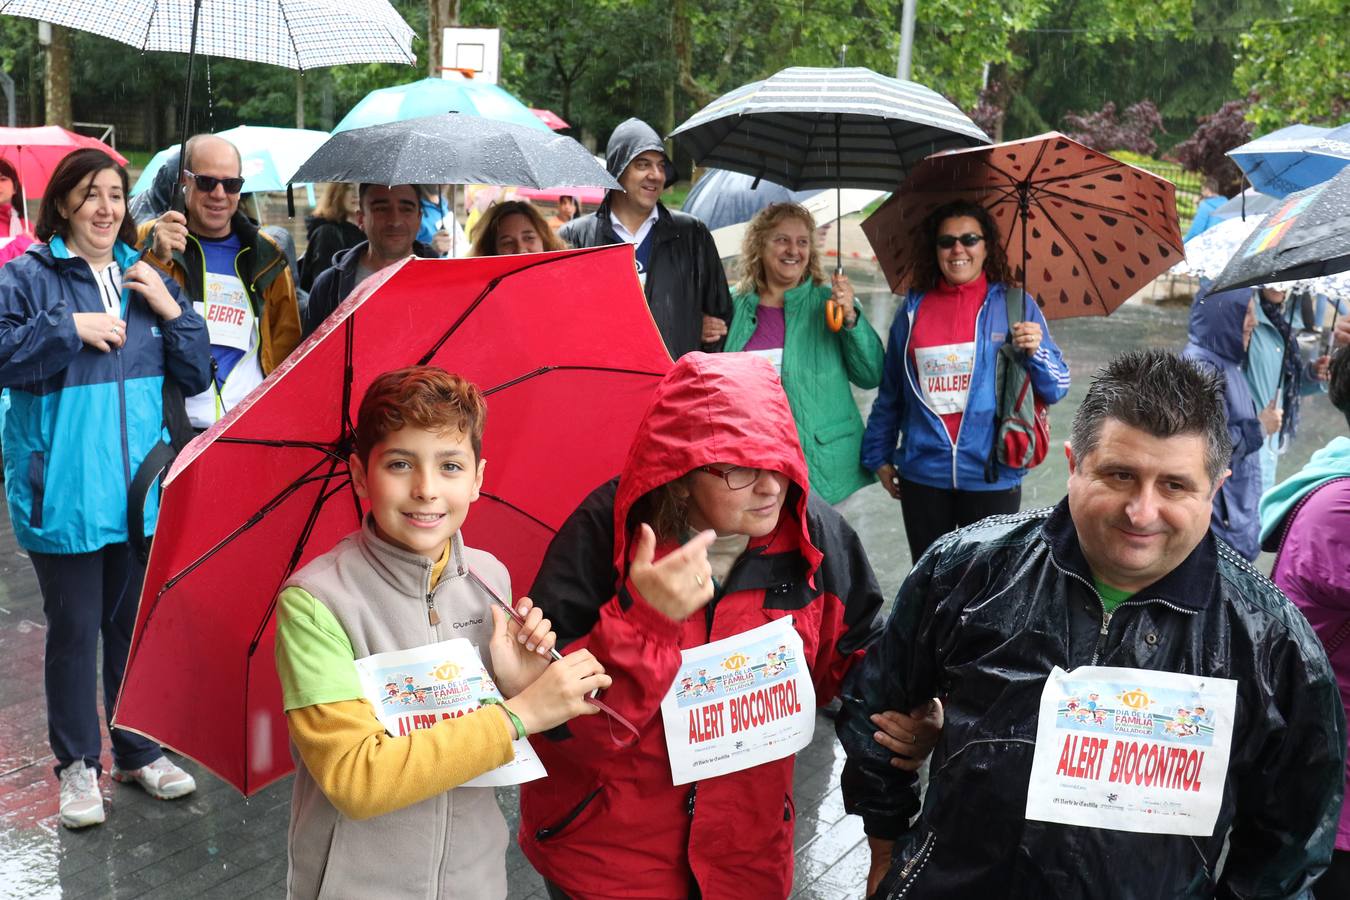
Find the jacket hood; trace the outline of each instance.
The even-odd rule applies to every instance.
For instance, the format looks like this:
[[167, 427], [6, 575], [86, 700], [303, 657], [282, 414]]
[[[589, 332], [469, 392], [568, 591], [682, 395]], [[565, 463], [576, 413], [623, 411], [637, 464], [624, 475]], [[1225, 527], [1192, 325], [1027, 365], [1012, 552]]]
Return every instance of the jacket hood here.
[[[364, 240], [348, 249], [336, 251], [332, 259], [332, 266], [344, 272], [354, 271], [369, 244], [369, 240]], [[436, 259], [440, 258], [430, 246], [418, 241], [414, 241], [412, 247], [412, 255], [418, 258], [429, 259]]]
[[174, 148], [165, 159], [161, 167], [155, 174], [149, 187], [131, 199], [128, 209], [128, 213], [138, 226], [161, 216], [169, 210], [173, 189], [173, 185], [178, 173], [179, 157], [179, 148]]
[[[55, 268], [59, 261], [73, 260], [77, 259], [60, 236], [54, 235], [48, 243], [35, 243], [28, 248], [26, 252], [36, 257], [50, 267]], [[113, 257], [123, 271], [129, 268], [141, 259], [142, 252], [118, 239], [113, 245]]]
[[1350, 438], [1338, 437], [1314, 453], [1302, 470], [1268, 490], [1261, 498], [1260, 505], [1261, 533], [1259, 538], [1263, 544], [1280, 530], [1286, 518], [1297, 504], [1310, 492], [1331, 479], [1350, 476]]
[[630, 118], [616, 127], [609, 139], [606, 150], [606, 168], [616, 180], [638, 154], [650, 151], [659, 151], [665, 160], [666, 188], [677, 180], [676, 170], [666, 153], [666, 149], [658, 133], [642, 120], [635, 118]]
[[1189, 324], [1189, 337], [1191, 342], [1229, 362], [1240, 365], [1245, 358], [1246, 352], [1242, 337], [1242, 327], [1252, 296], [1250, 289], [1240, 289], [1232, 291], [1200, 295], [1192, 305]]
[[[819, 565], [820, 555], [808, 537], [805, 511], [810, 480], [793, 417], [777, 374], [769, 361], [749, 354], [691, 352], [681, 357], [657, 386], [655, 396], [633, 440], [620, 477], [614, 505], [616, 571], [626, 573], [629, 511], [643, 496], [703, 465], [722, 463], [757, 468], [769, 468], [786, 475], [792, 486], [778, 527], [795, 520], [801, 529], [801, 546], [812, 573]], [[794, 516], [785, 515], [792, 505]]]

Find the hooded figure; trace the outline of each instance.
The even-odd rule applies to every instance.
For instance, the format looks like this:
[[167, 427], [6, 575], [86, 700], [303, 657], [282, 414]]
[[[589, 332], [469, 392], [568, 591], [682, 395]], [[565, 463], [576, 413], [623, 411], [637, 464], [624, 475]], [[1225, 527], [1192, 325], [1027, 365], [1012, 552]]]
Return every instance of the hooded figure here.
[[153, 177], [150, 187], [130, 199], [128, 212], [138, 226], [157, 219], [169, 210], [173, 194], [173, 187], [178, 175], [180, 150], [174, 149], [165, 159], [162, 165]]
[[1258, 508], [1261, 492], [1261, 473], [1259, 452], [1263, 439], [1257, 408], [1242, 370], [1249, 332], [1246, 323], [1253, 295], [1248, 289], [1198, 296], [1192, 306], [1189, 328], [1189, 341], [1183, 352], [1184, 357], [1207, 363], [1225, 377], [1227, 422], [1234, 449], [1230, 465], [1232, 472], [1215, 495], [1211, 529], [1249, 560], [1255, 560], [1260, 552], [1258, 538], [1260, 527]]
[[[710, 231], [698, 218], [669, 210], [657, 200], [648, 211], [640, 191], [634, 191], [635, 175], [628, 169], [636, 158], [647, 152], [661, 153], [665, 189], [676, 181], [676, 172], [657, 133], [646, 123], [633, 117], [616, 127], [606, 147], [606, 169], [625, 186], [625, 191], [609, 191], [596, 212], [572, 219], [561, 228], [558, 235], [575, 249], [629, 242], [634, 245], [638, 271], [655, 322], [673, 359], [693, 350], [720, 350], [722, 338], [704, 342], [704, 317], [730, 322], [732, 307], [725, 273]], [[617, 193], [624, 198], [618, 202], [642, 206], [650, 218], [636, 233], [629, 233], [614, 213]]]
[[[639, 729], [635, 738], [601, 716], [575, 720], [534, 743], [551, 777], [522, 785], [520, 844], [537, 871], [568, 895], [581, 898], [787, 897], [792, 885], [793, 759], [791, 755], [700, 781], [674, 785], [661, 704], [682, 668], [682, 652], [788, 617], [802, 644], [801, 675], [810, 679], [819, 705], [828, 704], [873, 633], [880, 593], [858, 537], [835, 511], [812, 495], [791, 412], [772, 364], [755, 356], [690, 354], [681, 358], [659, 386], [618, 479], [596, 489], [562, 526], [547, 553], [530, 594], [553, 622], [561, 648], [588, 648], [615, 678], [603, 699]], [[659, 520], [659, 498], [681, 485], [690, 499], [683, 521], [711, 517], [699, 498], [699, 477], [728, 503], [747, 508], [756, 493], [782, 503], [759, 537], [723, 531], [707, 552], [714, 588], [711, 601], [679, 622], [666, 616], [635, 587], [639, 526]], [[679, 549], [688, 531], [656, 540], [657, 561]], [[735, 488], [736, 473], [753, 480]], [[672, 738], [688, 729], [677, 722]]]

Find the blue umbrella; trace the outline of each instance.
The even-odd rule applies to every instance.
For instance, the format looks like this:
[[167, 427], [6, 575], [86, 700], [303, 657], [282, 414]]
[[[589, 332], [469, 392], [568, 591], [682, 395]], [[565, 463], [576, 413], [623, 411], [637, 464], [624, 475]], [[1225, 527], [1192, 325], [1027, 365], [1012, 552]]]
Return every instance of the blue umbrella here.
[[1242, 169], [1253, 186], [1262, 193], [1280, 198], [1330, 179], [1350, 162], [1350, 125], [1343, 125], [1334, 130], [1308, 125], [1297, 124], [1283, 128], [1229, 151], [1227, 155]]
[[429, 77], [418, 81], [372, 91], [354, 106], [333, 130], [333, 134], [357, 128], [452, 112], [491, 119], [545, 132], [551, 131], [526, 105], [508, 92], [493, 84], [465, 79]]
[[787, 202], [800, 203], [820, 192], [816, 190], [793, 191], [778, 184], [764, 180], [757, 181], [753, 176], [721, 169], [709, 169], [688, 194], [680, 209], [700, 219], [712, 230], [749, 221], [761, 209], [773, 203]]

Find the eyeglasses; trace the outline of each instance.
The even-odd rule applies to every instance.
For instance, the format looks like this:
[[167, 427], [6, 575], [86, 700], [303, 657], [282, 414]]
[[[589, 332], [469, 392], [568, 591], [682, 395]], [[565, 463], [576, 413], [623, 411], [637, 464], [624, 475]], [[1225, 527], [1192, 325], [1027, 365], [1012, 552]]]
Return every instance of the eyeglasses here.
[[244, 184], [245, 179], [239, 176], [223, 178], [205, 175], [200, 175], [184, 169], [184, 174], [192, 179], [197, 189], [207, 193], [213, 192], [217, 185], [223, 186], [225, 193], [229, 195], [239, 194]]
[[695, 470], [715, 475], [723, 479], [730, 490], [740, 490], [748, 487], [755, 483], [763, 470], [759, 468], [733, 466], [724, 470], [705, 465], [699, 467]]
[[937, 246], [942, 249], [951, 249], [959, 241], [965, 248], [970, 248], [975, 246], [985, 239], [983, 236], [975, 233], [967, 233], [959, 236], [947, 234], [937, 236], [936, 241]]

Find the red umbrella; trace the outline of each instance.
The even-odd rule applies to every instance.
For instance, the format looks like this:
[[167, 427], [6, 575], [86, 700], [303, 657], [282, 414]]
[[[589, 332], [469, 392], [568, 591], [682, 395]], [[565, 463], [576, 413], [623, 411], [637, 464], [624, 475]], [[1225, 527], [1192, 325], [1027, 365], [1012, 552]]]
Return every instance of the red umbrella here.
[[254, 392], [178, 457], [167, 479], [130, 657], [115, 717], [116, 725], [144, 733], [203, 764], [247, 795], [292, 771], [274, 659], [274, 599], [287, 575], [358, 527], [361, 506], [350, 486], [347, 468], [357, 407], [369, 383], [383, 371], [417, 363], [436, 364], [468, 376], [483, 388], [490, 408], [482, 455], [488, 460], [483, 491], [463, 528], [466, 543], [492, 552], [509, 568], [515, 590], [525, 591], [554, 532], [590, 490], [617, 474], [657, 382], [671, 365], [637, 280], [630, 246], [460, 260], [409, 260], [368, 280], [328, 321]]
[[546, 126], [552, 130], [560, 130], [567, 129], [571, 127], [568, 123], [555, 113], [550, 110], [535, 108], [530, 108], [530, 112], [543, 122]]
[[1113, 159], [1055, 132], [985, 147], [944, 152], [927, 157], [910, 174], [897, 192], [862, 224], [893, 291], [900, 293], [909, 288], [916, 254], [925, 245], [920, 232], [929, 213], [954, 200], [970, 200], [988, 208], [999, 228], [1004, 249], [1016, 280], [1037, 297], [1046, 319], [1109, 314], [1129, 297], [1184, 257], [1172, 183], [1143, 170]]
[[89, 147], [102, 150], [125, 167], [129, 161], [112, 148], [97, 139], [72, 132], [57, 126], [36, 127], [0, 127], [0, 156], [11, 164], [19, 174], [26, 198], [35, 200], [41, 198], [58, 163], [74, 150]]
[[514, 194], [516, 198], [557, 203], [561, 196], [574, 196], [581, 204], [587, 204], [593, 207], [598, 205], [604, 200], [606, 191], [601, 188], [582, 187], [574, 188], [568, 187], [544, 189], [535, 189], [523, 187], [516, 187]]

